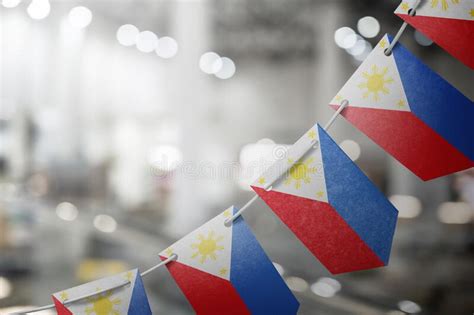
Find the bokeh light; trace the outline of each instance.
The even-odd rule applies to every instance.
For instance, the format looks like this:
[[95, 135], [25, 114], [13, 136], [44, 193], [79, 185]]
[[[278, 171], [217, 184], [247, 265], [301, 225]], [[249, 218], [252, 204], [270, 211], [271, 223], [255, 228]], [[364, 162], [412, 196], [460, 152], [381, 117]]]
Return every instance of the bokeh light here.
[[365, 47], [362, 53], [358, 54], [354, 54], [353, 56], [355, 60], [360, 62], [364, 61], [371, 52], [373, 47], [372, 46], [369, 42], [364, 40]]
[[348, 139], [343, 141], [340, 144], [341, 149], [350, 157], [352, 161], [356, 160], [360, 157], [361, 151], [359, 144], [352, 140]]
[[474, 211], [468, 203], [464, 202], [443, 202], [439, 207], [437, 213], [438, 218], [440, 222], [447, 224], [465, 224], [469, 223], [473, 220], [474, 216]]
[[220, 59], [222, 63], [220, 70], [215, 73], [215, 76], [220, 79], [228, 79], [232, 77], [235, 73], [236, 69], [234, 62], [230, 59], [231, 58], [225, 57], [220, 58]]
[[153, 51], [157, 48], [158, 43], [158, 39], [157, 35], [150, 31], [143, 31], [138, 34], [136, 38], [136, 45], [138, 50], [145, 53], [149, 53]]
[[100, 231], [106, 233], [111, 233], [115, 231], [117, 227], [117, 223], [115, 219], [109, 215], [103, 214], [99, 214], [94, 218], [93, 223], [94, 227]]
[[379, 34], [380, 30], [380, 24], [377, 19], [371, 16], [366, 16], [358, 20], [357, 26], [358, 32], [363, 36], [367, 38], [373, 38], [377, 36]]
[[306, 280], [303, 279], [299, 277], [293, 277], [287, 277], [285, 280], [285, 281], [287, 285], [292, 291], [299, 292], [303, 292], [307, 290], [309, 286]]
[[429, 46], [433, 44], [433, 41], [427, 37], [422, 33], [417, 30], [415, 30], [414, 34], [414, 38], [417, 43], [422, 46]]
[[32, 19], [39, 20], [46, 18], [50, 13], [51, 7], [49, 0], [33, 0], [30, 4], [27, 9], [28, 14]]
[[79, 6], [72, 9], [71, 10], [68, 17], [70, 23], [73, 27], [81, 29], [86, 27], [91, 23], [92, 19], [92, 13], [88, 8], [83, 6]]
[[176, 40], [170, 37], [166, 36], [164, 37], [159, 38], [157, 46], [155, 51], [158, 56], [162, 58], [168, 59], [173, 57], [177, 54], [178, 50], [178, 44]]
[[348, 27], [342, 27], [337, 30], [336, 31], [334, 35], [334, 39], [337, 45], [342, 48], [346, 49], [350, 48], [355, 45], [357, 41], [357, 37], [354, 30]]
[[412, 301], [407, 300], [403, 300], [398, 303], [398, 306], [400, 310], [406, 313], [413, 314], [421, 312], [421, 307], [416, 303]]
[[210, 74], [214, 74], [220, 71], [223, 65], [223, 63], [222, 59], [217, 53], [213, 52], [206, 52], [200, 57], [199, 64], [200, 69], [205, 73]]
[[56, 212], [57, 216], [63, 220], [68, 221], [73, 221], [77, 218], [78, 214], [78, 210], [76, 206], [71, 203], [67, 202], [63, 202], [59, 204], [58, 204], [56, 208]]
[[367, 48], [368, 44], [368, 42], [358, 35], [355, 36], [357, 36], [357, 40], [355, 44], [350, 48], [345, 50], [348, 52], [348, 53], [354, 56], [364, 53]]
[[18, 6], [18, 4], [22, 1], [20, 0], [2, 0], [2, 5], [6, 8], [13, 8], [17, 6]]
[[336, 293], [340, 291], [342, 286], [341, 285], [336, 279], [334, 279], [326, 277], [323, 277], [319, 279], [313, 284], [312, 284], [310, 288], [313, 293], [319, 296], [327, 298], [333, 297]]
[[390, 201], [399, 212], [399, 218], [411, 219], [419, 216], [422, 210], [422, 205], [419, 199], [415, 197], [410, 195], [405, 195], [397, 194], [389, 197]]
[[117, 29], [116, 37], [119, 43], [125, 46], [132, 46], [136, 44], [137, 35], [139, 34], [139, 31], [137, 27], [133, 25], [129, 24], [125, 24], [125, 25], [120, 26], [118, 30]]

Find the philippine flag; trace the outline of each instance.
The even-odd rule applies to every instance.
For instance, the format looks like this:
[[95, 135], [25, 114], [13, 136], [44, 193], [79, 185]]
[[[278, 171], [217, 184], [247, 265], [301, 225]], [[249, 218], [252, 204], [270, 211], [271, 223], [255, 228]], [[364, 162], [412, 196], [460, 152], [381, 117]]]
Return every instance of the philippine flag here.
[[384, 50], [388, 47], [391, 37], [385, 35], [375, 48], [329, 104], [336, 110], [344, 99], [350, 104], [341, 112], [344, 117], [423, 180], [429, 180], [469, 168], [474, 166], [474, 104], [456, 89], [420, 61], [398, 42], [389, 57], [384, 54]]
[[175, 281], [191, 304], [197, 314], [296, 314], [299, 304], [255, 238], [242, 217], [237, 218], [230, 227], [224, 225], [225, 220], [230, 217], [238, 210], [232, 206], [171, 246], [160, 254], [162, 261], [175, 253], [178, 259], [166, 265]]
[[[288, 150], [287, 159], [279, 160], [269, 167], [252, 186], [255, 191], [329, 271], [334, 274], [374, 268], [387, 265], [398, 212], [393, 206], [320, 126], [316, 124]], [[301, 154], [314, 145], [315, 146], [300, 158]], [[286, 171], [291, 164], [290, 170]]]
[[415, 0], [404, 0], [396, 10], [395, 14], [427, 36], [455, 57], [474, 70], [474, 52], [472, 45], [474, 34], [474, 1], [470, 0], [440, 0], [422, 1], [416, 11], [415, 17], [408, 14], [409, 9], [413, 6]]
[[[144, 287], [138, 269], [134, 269], [117, 275], [101, 279], [72, 288], [55, 293], [52, 297], [58, 315], [92, 315], [115, 314], [142, 315], [150, 315], [152, 314]], [[114, 289], [107, 290], [109, 287]]]

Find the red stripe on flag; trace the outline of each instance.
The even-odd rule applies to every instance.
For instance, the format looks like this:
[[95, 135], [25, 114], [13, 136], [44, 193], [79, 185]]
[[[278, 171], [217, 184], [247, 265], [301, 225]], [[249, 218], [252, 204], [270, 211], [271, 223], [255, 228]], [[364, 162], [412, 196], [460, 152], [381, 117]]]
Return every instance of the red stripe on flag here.
[[[345, 118], [388, 152], [409, 169], [425, 181], [469, 168], [474, 166], [474, 162], [471, 161], [458, 150], [422, 121], [410, 112], [356, 107], [349, 107], [344, 110], [342, 114]], [[331, 105], [334, 109], [338, 109], [338, 105]]]
[[374, 268], [384, 266], [383, 262], [366, 244], [350, 226], [345, 221], [332, 206], [327, 203], [274, 191], [267, 191], [261, 188], [251, 186], [257, 193], [304, 244], [320, 261], [330, 272], [334, 274]]
[[405, 14], [396, 14], [401, 18], [427, 36], [452, 55], [464, 63], [472, 69], [474, 69], [474, 52], [472, 48], [472, 40], [474, 36], [474, 21], [458, 19], [422, 16], [412, 16]]
[[52, 298], [58, 315], [73, 315], [73, 313], [69, 310], [58, 300], [53, 296]]
[[[194, 309], [197, 314], [209, 314], [213, 315], [232, 314], [250, 314], [250, 312], [231, 283], [231, 282], [210, 274], [174, 261], [166, 265], [169, 271], [180, 288]], [[166, 257], [159, 256], [163, 261]]]

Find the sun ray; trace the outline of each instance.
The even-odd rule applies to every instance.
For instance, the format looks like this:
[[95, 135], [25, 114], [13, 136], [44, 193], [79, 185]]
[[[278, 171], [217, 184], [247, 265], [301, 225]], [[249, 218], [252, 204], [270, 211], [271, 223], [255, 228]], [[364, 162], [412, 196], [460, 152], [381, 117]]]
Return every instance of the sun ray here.
[[[447, 11], [449, 9], [449, 5], [448, 0], [431, 0], [431, 7], [433, 8], [437, 8], [439, 4], [441, 4], [441, 8], [443, 11]], [[460, 1], [458, 0], [451, 0], [451, 3], [454, 4], [459, 4]]]

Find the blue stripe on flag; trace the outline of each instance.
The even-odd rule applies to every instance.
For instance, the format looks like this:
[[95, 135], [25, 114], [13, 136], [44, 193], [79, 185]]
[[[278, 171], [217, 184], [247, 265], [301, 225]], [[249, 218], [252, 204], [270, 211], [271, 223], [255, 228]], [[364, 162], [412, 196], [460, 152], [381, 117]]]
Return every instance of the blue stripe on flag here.
[[329, 203], [386, 265], [389, 259], [391, 246], [397, 218], [398, 212], [386, 198], [373, 184], [339, 147], [319, 125], [318, 126], [322, 154], [323, 166]]
[[[269, 259], [242, 217], [238, 217], [233, 224], [231, 263], [230, 280], [249, 309], [252, 314], [296, 314], [299, 307], [299, 303], [293, 295]], [[234, 206], [234, 213], [238, 210]]]
[[152, 314], [147, 297], [140, 274], [138, 272], [136, 279], [134, 287], [132, 293], [129, 309], [127, 315], [150, 315]]
[[[474, 103], [427, 66], [423, 64], [420, 60], [401, 45], [397, 43], [393, 51], [395, 60], [408, 101], [412, 113], [424, 122], [470, 159], [474, 162]], [[391, 35], [389, 38], [392, 41]]]

